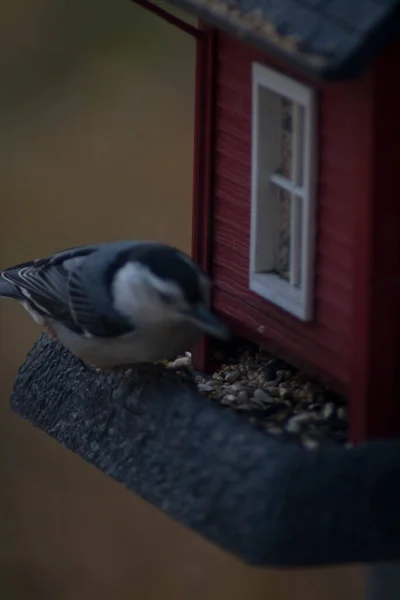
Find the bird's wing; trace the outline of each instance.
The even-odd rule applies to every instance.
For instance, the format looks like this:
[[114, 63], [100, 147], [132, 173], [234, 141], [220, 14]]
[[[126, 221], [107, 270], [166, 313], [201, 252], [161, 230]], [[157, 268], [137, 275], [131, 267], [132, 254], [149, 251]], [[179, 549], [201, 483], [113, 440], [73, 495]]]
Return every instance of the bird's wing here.
[[112, 299], [109, 295], [109, 291], [103, 281], [95, 281], [88, 282], [86, 278], [86, 273], [78, 266], [70, 271], [68, 282], [69, 305], [74, 321], [80, 328], [83, 334], [89, 337], [116, 337], [133, 331], [133, 326], [121, 315], [116, 312], [113, 306]]
[[[80, 246], [61, 251], [47, 258], [41, 258], [31, 262], [18, 264], [0, 273], [0, 295], [12, 297], [21, 301], [32, 312], [42, 319], [50, 318], [63, 324], [74, 332], [88, 336], [112, 337], [133, 331], [133, 325], [115, 311], [101, 270], [102, 261], [90, 262], [90, 268], [83, 271], [82, 267], [86, 261], [95, 258], [103, 245]], [[114, 260], [120, 250], [131, 246], [131, 243], [124, 242], [106, 245], [112, 250], [107, 253], [110, 261]]]
[[72, 330], [80, 332], [80, 327], [75, 322], [69, 306], [68, 285], [70, 270], [75, 267], [89, 254], [96, 250], [96, 246], [81, 246], [63, 251], [47, 258], [41, 258], [34, 261], [19, 264], [0, 272], [0, 295], [12, 297], [21, 301], [40, 317], [53, 319], [61, 322]]

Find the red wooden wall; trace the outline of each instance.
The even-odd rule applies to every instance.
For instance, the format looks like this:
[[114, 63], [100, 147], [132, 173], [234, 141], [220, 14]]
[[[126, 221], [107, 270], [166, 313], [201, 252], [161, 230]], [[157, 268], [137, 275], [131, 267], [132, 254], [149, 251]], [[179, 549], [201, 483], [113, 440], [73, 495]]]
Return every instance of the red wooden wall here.
[[360, 100], [360, 111], [369, 112], [372, 128], [360, 133], [371, 167], [359, 185], [364, 188], [365, 201], [358, 195], [354, 201], [357, 245], [354, 260], [354, 302], [352, 370], [350, 392], [350, 417], [351, 439], [356, 442], [367, 439], [400, 435], [400, 226], [400, 200], [398, 186], [400, 167], [400, 81], [398, 75], [398, 67], [400, 63], [400, 42], [395, 42], [385, 49], [372, 66], [370, 72], [370, 93]]
[[317, 253], [315, 295], [315, 319], [310, 323], [302, 322], [248, 290], [249, 239], [250, 229], [251, 134], [251, 67], [253, 61], [259, 61], [286, 72], [287, 68], [275, 63], [249, 46], [219, 32], [216, 43], [214, 162], [213, 228], [212, 267], [214, 282], [214, 306], [236, 330], [294, 363], [306, 367], [341, 390], [347, 391], [351, 374], [354, 258], [355, 206], [366, 201], [367, 188], [359, 183], [364, 182], [370, 156], [365, 144], [365, 132], [369, 131], [371, 124], [368, 102], [371, 92], [369, 74], [351, 82], [319, 85], [319, 138], [318, 142], [319, 168], [317, 227]]

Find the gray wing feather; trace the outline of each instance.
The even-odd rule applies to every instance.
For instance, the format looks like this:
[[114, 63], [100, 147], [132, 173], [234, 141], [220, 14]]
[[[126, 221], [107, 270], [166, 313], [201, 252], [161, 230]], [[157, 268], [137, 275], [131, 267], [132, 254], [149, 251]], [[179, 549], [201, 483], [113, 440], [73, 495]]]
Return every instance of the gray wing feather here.
[[108, 332], [103, 323], [103, 319], [93, 305], [92, 301], [88, 296], [88, 292], [84, 283], [81, 270], [78, 267], [70, 271], [68, 279], [68, 300], [71, 313], [75, 322], [86, 336], [103, 336]]
[[82, 265], [78, 265], [78, 267], [71, 270], [69, 274], [68, 283], [69, 305], [71, 313], [75, 322], [81, 329], [84, 334], [88, 336], [113, 337], [131, 332], [133, 329], [132, 325], [121, 315], [116, 312], [113, 306], [111, 297], [108, 296], [109, 292], [104, 282], [98, 278], [103, 276], [102, 272], [95, 271], [88, 279], [86, 269], [90, 265], [85, 265], [85, 273]]
[[0, 279], [0, 296], [5, 297], [13, 298], [18, 300], [21, 299], [21, 295], [17, 288], [11, 283], [10, 282], [3, 279]]
[[[26, 304], [36, 313], [42, 317], [53, 319], [62, 323], [73, 331], [90, 336], [111, 336], [120, 335], [132, 330], [131, 326], [119, 315], [114, 312], [112, 306], [108, 312], [104, 310], [105, 302], [98, 302], [98, 295], [106, 295], [104, 282], [97, 280], [96, 291], [84, 284], [88, 274], [82, 274], [82, 265], [88, 258], [96, 253], [102, 246], [96, 245], [80, 246], [61, 251], [48, 258], [42, 258], [26, 263], [19, 264], [0, 273], [0, 296], [12, 297]], [[120, 248], [125, 248], [128, 244], [124, 242], [107, 244], [110, 256], [115, 256], [115, 252]]]
[[[32, 310], [43, 317], [57, 320], [76, 331], [77, 329], [68, 305], [68, 272], [63, 268], [62, 264], [54, 266], [48, 264], [39, 266], [25, 266], [20, 269], [10, 269], [1, 273], [1, 275], [5, 283], [14, 288], [13, 297], [29, 305]], [[0, 295], [3, 289], [0, 286]]]
[[34, 312], [43, 317], [47, 317], [61, 322], [74, 331], [79, 331], [79, 326], [75, 323], [69, 307], [68, 288], [68, 280], [70, 269], [78, 265], [87, 256], [95, 251], [98, 247], [96, 244], [91, 246], [80, 246], [64, 250], [46, 258], [40, 258], [33, 261], [19, 264], [0, 273], [0, 294], [17, 299], [30, 307]]

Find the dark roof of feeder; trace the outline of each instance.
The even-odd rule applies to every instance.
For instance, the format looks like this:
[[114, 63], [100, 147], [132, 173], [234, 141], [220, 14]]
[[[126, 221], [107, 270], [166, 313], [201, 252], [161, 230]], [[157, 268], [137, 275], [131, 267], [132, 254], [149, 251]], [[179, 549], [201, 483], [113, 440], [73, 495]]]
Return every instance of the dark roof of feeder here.
[[328, 79], [343, 79], [356, 75], [383, 47], [400, 34], [400, 0], [169, 0], [170, 3], [177, 5], [207, 21], [268, 52], [272, 52], [315, 75]]

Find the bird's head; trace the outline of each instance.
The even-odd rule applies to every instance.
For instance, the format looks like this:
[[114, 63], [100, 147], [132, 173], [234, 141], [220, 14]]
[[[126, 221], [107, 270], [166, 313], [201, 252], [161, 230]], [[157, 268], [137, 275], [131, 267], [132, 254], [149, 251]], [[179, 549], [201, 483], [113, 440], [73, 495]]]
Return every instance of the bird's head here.
[[202, 332], [223, 340], [229, 339], [231, 334], [229, 329], [210, 309], [210, 293], [211, 283], [209, 277], [184, 253], [172, 247], [160, 244], [146, 244], [131, 250], [121, 259], [121, 263], [115, 270], [112, 285], [114, 307], [135, 325], [140, 326], [174, 323], [190, 324], [195, 326]]

